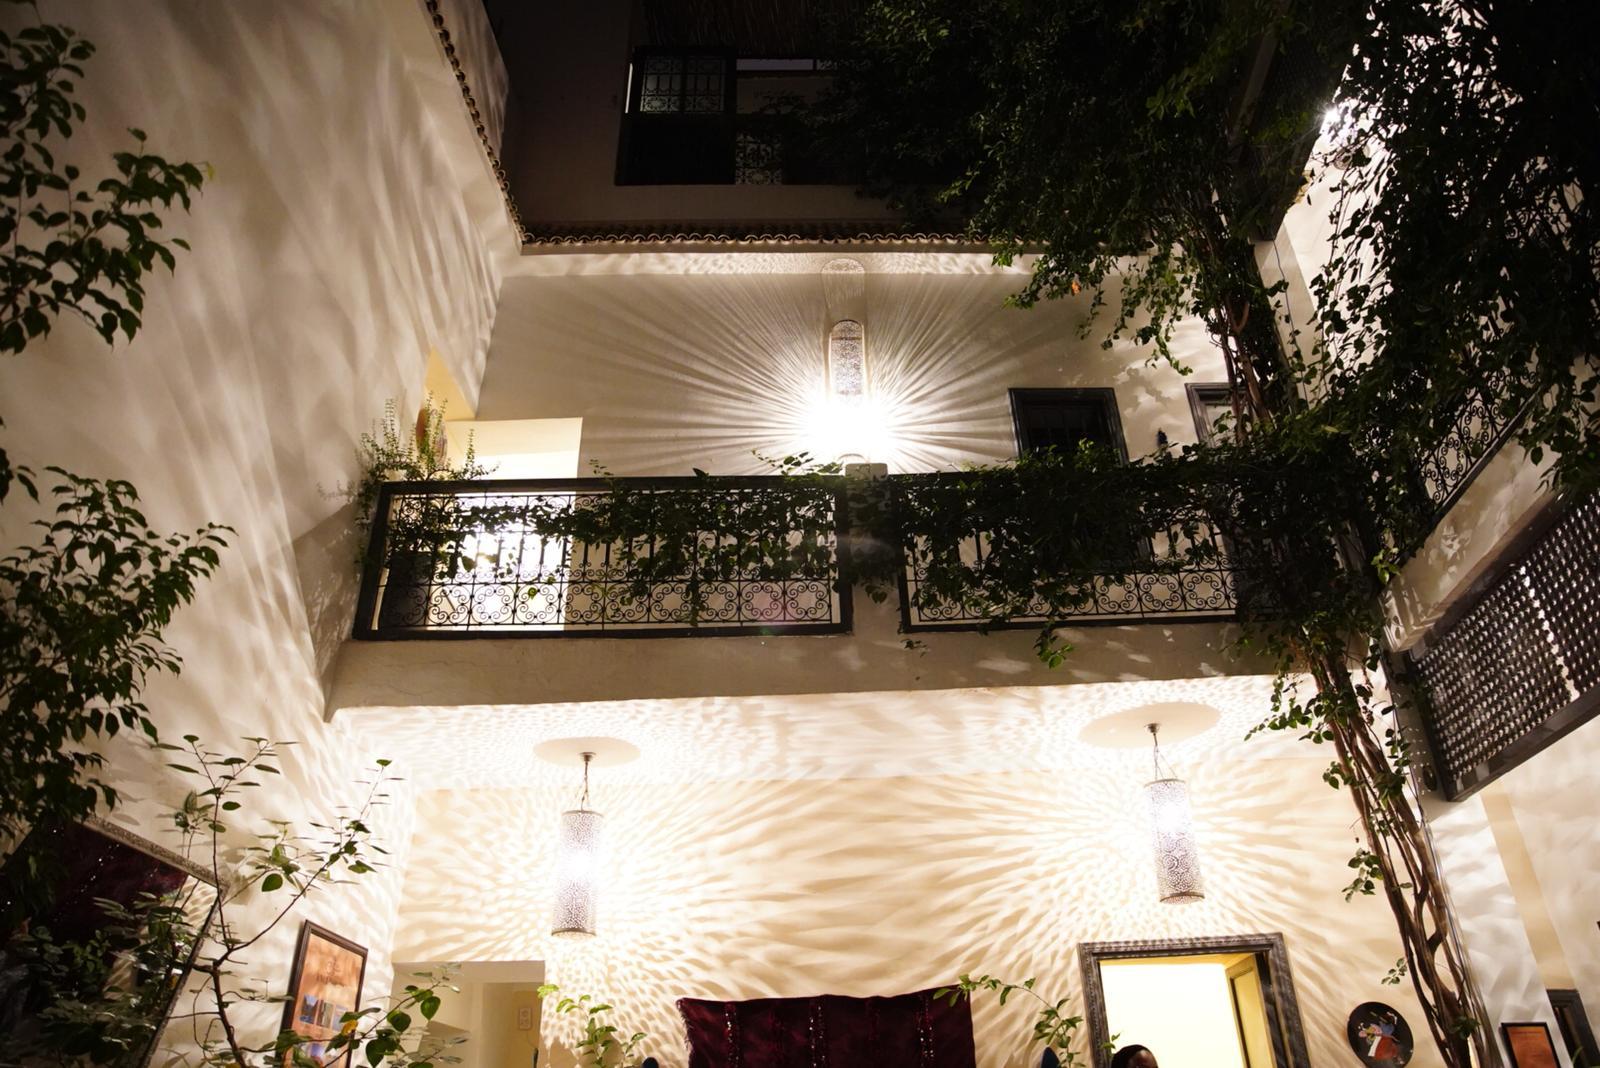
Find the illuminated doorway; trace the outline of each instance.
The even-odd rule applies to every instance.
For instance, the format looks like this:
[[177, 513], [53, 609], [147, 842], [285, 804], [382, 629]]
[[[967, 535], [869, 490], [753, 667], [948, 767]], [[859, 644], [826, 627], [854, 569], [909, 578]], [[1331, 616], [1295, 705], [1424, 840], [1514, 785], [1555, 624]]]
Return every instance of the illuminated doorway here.
[[1107, 1068], [1110, 1058], [1103, 1045], [1114, 1035], [1117, 1047], [1133, 1044], [1149, 1047], [1160, 1062], [1165, 1050], [1194, 1068], [1307, 1068], [1308, 1060], [1282, 936], [1271, 934], [1157, 941], [1080, 944], [1079, 951], [1084, 977], [1086, 1013], [1096, 1068]]

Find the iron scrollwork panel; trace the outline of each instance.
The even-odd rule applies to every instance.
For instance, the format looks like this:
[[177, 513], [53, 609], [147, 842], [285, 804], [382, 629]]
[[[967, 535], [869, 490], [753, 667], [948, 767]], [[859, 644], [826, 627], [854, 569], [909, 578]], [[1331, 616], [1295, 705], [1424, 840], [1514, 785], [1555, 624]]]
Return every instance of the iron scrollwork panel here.
[[[364, 637], [447, 637], [473, 633], [530, 635], [593, 632], [643, 634], [838, 631], [848, 627], [848, 592], [839, 581], [837, 496], [831, 489], [798, 494], [760, 479], [733, 480], [617, 480], [602, 487], [558, 482], [546, 489], [530, 484], [456, 484], [448, 491], [415, 484], [394, 487], [373, 557], [381, 563], [359, 617], [374, 621]], [[633, 495], [641, 516], [650, 516], [657, 500], [679, 518], [669, 533], [640, 526], [624, 541], [581, 541], [539, 517], [571, 516], [606, 508], [614, 485]], [[740, 544], [711, 526], [746, 529], [755, 524], [761, 552], [742, 552]], [[707, 525], [684, 540], [681, 516], [703, 514]]]

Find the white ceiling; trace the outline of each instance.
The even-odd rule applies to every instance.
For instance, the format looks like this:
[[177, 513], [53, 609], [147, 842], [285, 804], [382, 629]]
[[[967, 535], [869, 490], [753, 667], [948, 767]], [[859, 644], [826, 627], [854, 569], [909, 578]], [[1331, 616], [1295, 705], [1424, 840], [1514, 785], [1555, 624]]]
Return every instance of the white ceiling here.
[[[603, 770], [607, 782], [668, 783], [706, 780], [795, 780], [947, 775], [1026, 770], [1049, 772], [1148, 767], [1149, 753], [1142, 726], [1147, 717], [1169, 720], [1163, 752], [1180, 771], [1199, 761], [1247, 761], [1324, 755], [1291, 737], [1245, 735], [1269, 710], [1271, 679], [1263, 675], [1198, 679], [1031, 687], [526, 705], [431, 707], [366, 707], [340, 710], [336, 718], [371, 756], [394, 759], [398, 769], [422, 789], [499, 788], [565, 783], [576, 772], [541, 760], [533, 752], [539, 743], [575, 735], [623, 738], [641, 750], [637, 762]], [[1178, 703], [1215, 708], [1215, 724], [1190, 738], [1178, 722], [1186, 717], [1170, 708], [1149, 717], [1143, 706]], [[1203, 726], [1214, 717], [1191, 708], [1189, 731]]]

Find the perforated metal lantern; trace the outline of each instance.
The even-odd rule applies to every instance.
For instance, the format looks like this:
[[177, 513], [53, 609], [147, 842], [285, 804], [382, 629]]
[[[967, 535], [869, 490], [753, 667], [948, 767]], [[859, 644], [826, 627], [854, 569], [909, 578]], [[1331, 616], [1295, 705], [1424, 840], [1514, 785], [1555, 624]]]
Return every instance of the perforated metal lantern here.
[[867, 390], [866, 352], [863, 327], [859, 322], [852, 320], [841, 320], [830, 331], [827, 350], [830, 387], [834, 397], [847, 402], [862, 400]]
[[600, 813], [586, 809], [574, 809], [562, 812], [555, 861], [555, 881], [552, 934], [567, 937], [586, 937], [595, 935], [599, 871], [599, 852], [603, 831], [604, 818]]
[[1145, 788], [1150, 804], [1157, 879], [1160, 898], [1165, 903], [1184, 903], [1204, 899], [1199, 856], [1194, 834], [1192, 816], [1186, 784], [1179, 778], [1161, 778], [1148, 783]]
[[1198, 901], [1204, 898], [1198, 847], [1196, 843], [1187, 785], [1167, 766], [1165, 775], [1162, 768], [1164, 762], [1159, 747], [1159, 724], [1149, 724], [1147, 728], [1152, 736], [1154, 778], [1144, 786], [1150, 805], [1157, 880], [1160, 899], [1163, 903], [1178, 904]]

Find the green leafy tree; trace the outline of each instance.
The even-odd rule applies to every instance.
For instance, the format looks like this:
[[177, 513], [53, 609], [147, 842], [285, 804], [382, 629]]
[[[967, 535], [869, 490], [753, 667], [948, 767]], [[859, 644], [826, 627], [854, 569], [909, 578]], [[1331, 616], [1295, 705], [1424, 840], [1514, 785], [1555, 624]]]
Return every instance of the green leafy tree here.
[[[83, 177], [79, 168], [56, 157], [87, 113], [73, 96], [94, 46], [66, 26], [39, 22], [10, 34], [0, 31], [0, 353], [20, 354], [32, 340], [47, 335], [63, 313], [89, 323], [109, 345], [119, 333], [130, 340], [140, 327], [144, 308], [144, 277], [158, 262], [171, 271], [175, 266], [174, 248], [189, 248], [182, 238], [161, 239], [162, 210], [179, 203], [186, 211], [205, 177], [201, 164], [173, 162], [145, 150], [145, 133], [130, 129], [134, 146], [113, 155], [114, 173], [98, 179]], [[16, 475], [4, 449], [0, 449], [0, 503], [4, 500]]]
[[[218, 751], [187, 734], [181, 743], [153, 743], [173, 771], [192, 779], [194, 788], [169, 818], [179, 834], [178, 852], [200, 863], [210, 874], [167, 896], [144, 895], [131, 906], [102, 900], [106, 921], [87, 943], [57, 942], [46, 928], [34, 923], [7, 941], [0, 974], [11, 980], [5, 1003], [25, 1002], [32, 1010], [0, 1037], [0, 1064], [123, 1065], [140, 1063], [165, 1026], [173, 1062], [230, 1068], [291, 1063], [299, 1068], [313, 1068], [307, 1037], [289, 1029], [262, 1034], [238, 1023], [237, 1007], [246, 1002], [286, 1003], [290, 998], [240, 976], [244, 955], [285, 922], [307, 897], [336, 884], [371, 875], [385, 866], [387, 852], [377, 841], [372, 824], [395, 779], [378, 760], [357, 803], [313, 824], [305, 835], [281, 821], [247, 821], [249, 794], [278, 773], [278, 760], [288, 744], [250, 737], [242, 754]], [[416, 1030], [437, 1014], [452, 977], [446, 972], [420, 974], [387, 1004], [354, 1009], [341, 1017], [339, 1032], [325, 1043], [329, 1059], [351, 1052], [373, 1067], [426, 1068], [458, 1059]], [[243, 923], [236, 916], [245, 897], [266, 898], [272, 906], [265, 922]], [[178, 978], [189, 981], [186, 991], [173, 988]]]
[[1057, 1055], [1058, 1063], [1073, 1068], [1081, 1063], [1079, 1055], [1070, 1045], [1077, 1030], [1083, 1023], [1082, 1016], [1065, 1014], [1070, 1001], [1064, 998], [1051, 1002], [1035, 990], [1036, 979], [1029, 978], [1020, 983], [1011, 983], [990, 975], [973, 976], [963, 973], [954, 986], [935, 990], [933, 998], [947, 1000], [952, 1006], [963, 998], [970, 1000], [975, 991], [997, 992], [999, 1004], [1003, 1007], [1011, 996], [1021, 992], [1039, 1005], [1033, 1024], [1029, 1046], [1039, 1045]]
[[162, 210], [180, 203], [186, 210], [204, 178], [199, 164], [175, 163], [144, 151], [145, 133], [130, 129], [136, 147], [113, 154], [114, 175], [85, 180], [77, 167], [58, 161], [50, 143], [71, 137], [86, 111], [72, 96], [94, 47], [67, 27], [42, 23], [0, 36], [0, 141], [6, 146], [0, 156], [0, 241], [0, 352], [20, 353], [31, 340], [49, 333], [57, 317], [65, 313], [84, 319], [110, 344], [119, 332], [130, 340], [138, 331], [144, 304], [144, 275], [158, 263], [170, 270], [176, 265], [171, 247], [188, 248], [182, 238], [161, 239]]
[[[97, 775], [103, 758], [85, 748], [90, 739], [133, 727], [153, 736], [155, 728], [139, 695], [151, 673], [178, 671], [179, 659], [160, 637], [173, 612], [216, 567], [225, 528], [210, 525], [190, 535], [164, 535], [151, 529], [138, 509], [134, 486], [119, 480], [97, 481], [51, 467], [55, 518], [34, 523], [43, 539], [0, 560], [0, 697], [9, 727], [0, 743], [0, 835], [15, 836], [33, 822], [78, 819], [117, 797]], [[18, 354], [66, 313], [85, 319], [108, 341], [135, 336], [144, 307], [143, 276], [158, 262], [171, 269], [180, 239], [160, 240], [160, 209], [188, 205], [203, 176], [197, 164], [171, 162], [143, 151], [144, 134], [132, 130], [138, 149], [114, 154], [115, 174], [95, 181], [55, 157], [86, 115], [73, 95], [94, 47], [67, 27], [39, 23], [0, 38], [0, 352]], [[13, 466], [0, 449], [0, 502], [16, 481], [36, 500], [39, 492], [31, 471]]]
[[[1169, 360], [1171, 330], [1182, 317], [1202, 318], [1223, 348], [1246, 414], [1263, 415], [1292, 396], [1293, 375], [1278, 346], [1251, 244], [1294, 188], [1326, 92], [1336, 77], [1357, 11], [1354, 4], [1283, 5], [1262, 0], [1141, 0], [1133, 4], [1083, 0], [1071, 4], [1014, 3], [1007, 0], [873, 0], [841, 28], [833, 87], [809, 113], [842, 153], [863, 161], [866, 186], [914, 214], [946, 214], [992, 245], [1000, 263], [1037, 251], [1031, 278], [1012, 300], [1021, 306], [1087, 290], [1095, 308], [1113, 307], [1104, 343], [1126, 335]], [[1252, 70], [1275, 53], [1298, 65], [1303, 76], [1271, 95], [1251, 91]]]
[[1324, 170], [1335, 178], [1331, 260], [1316, 282], [1333, 419], [1353, 430], [1391, 498], [1378, 506], [1395, 520], [1401, 546], [1412, 547], [1427, 531], [1403, 518], [1418, 511], [1410, 465], [1439, 446], [1470, 405], [1480, 405], [1513, 425], [1536, 462], [1553, 453], [1553, 482], [1576, 494], [1600, 485], [1600, 211], [1600, 58], [1588, 43], [1600, 36], [1600, 7], [1576, 0], [1532, 4], [1502, 0], [1372, 0], [1370, 24], [1336, 97], [1337, 141]]
[[127, 729], [155, 737], [156, 729], [141, 693], [151, 674], [179, 672], [181, 660], [161, 636], [177, 608], [193, 598], [197, 584], [217, 567], [225, 529], [211, 524], [189, 535], [163, 534], [148, 527], [130, 483], [85, 479], [54, 468], [54, 516], [34, 522], [40, 540], [0, 559], [0, 707], [5, 710], [6, 729], [0, 733], [0, 836], [14, 838], [35, 823], [80, 819], [117, 800], [114, 788], [99, 777], [105, 758], [85, 746], [94, 736], [112, 737]]
[[[1230, 517], [1217, 485], [1245, 486], [1250, 471], [1310, 469], [1357, 492], [1307, 492], [1292, 510], [1253, 489], [1244, 502], [1276, 514], [1232, 542], [1266, 564], [1250, 582], [1260, 604], [1249, 636], [1277, 661], [1281, 679], [1269, 728], [1294, 730], [1336, 752], [1325, 779], [1351, 792], [1365, 828], [1352, 892], [1383, 894], [1391, 905], [1432, 1034], [1452, 1066], [1484, 1054], [1477, 1011], [1411, 781], [1412, 752], [1373, 679], [1384, 658], [1376, 593], [1434, 521], [1414, 468], [1418, 457], [1447, 439], [1476, 404], [1496, 408], [1534, 454], [1554, 451], [1556, 484], [1575, 492], [1597, 484], [1596, 280], [1597, 74], [1594, 6], [1561, 1], [1538, 13], [1510, 0], [1272, 4], [1161, 0], [1130, 5], [874, 0], [843, 28], [836, 85], [812, 115], [865, 160], [867, 185], [913, 212], [944, 213], [990, 241], [1002, 263], [1033, 250], [1039, 257], [1016, 305], [1087, 290], [1096, 310], [1113, 307], [1104, 341], [1128, 336], [1170, 359], [1169, 334], [1179, 317], [1201, 318], [1224, 353], [1243, 451], [1196, 448], [1194, 505]], [[1346, 67], [1337, 113], [1353, 132], [1343, 151], [1334, 261], [1315, 285], [1327, 348], [1307, 354], [1279, 344], [1252, 245], [1275, 230], [1335, 81]], [[1041, 583], [994, 570], [969, 578], [952, 569], [942, 577], [1008, 617]], [[1288, 681], [1307, 674], [1318, 692], [1303, 699]], [[1025, 544], [1018, 561], [1041, 563]]]

